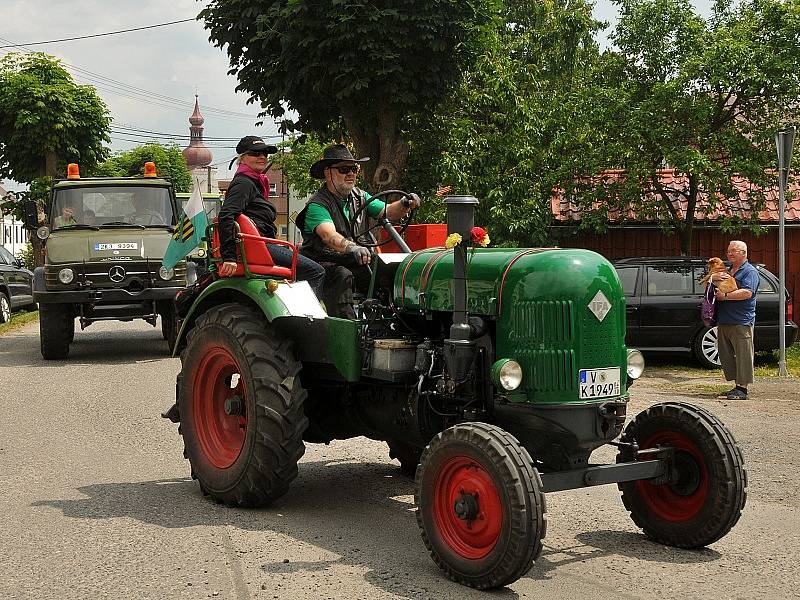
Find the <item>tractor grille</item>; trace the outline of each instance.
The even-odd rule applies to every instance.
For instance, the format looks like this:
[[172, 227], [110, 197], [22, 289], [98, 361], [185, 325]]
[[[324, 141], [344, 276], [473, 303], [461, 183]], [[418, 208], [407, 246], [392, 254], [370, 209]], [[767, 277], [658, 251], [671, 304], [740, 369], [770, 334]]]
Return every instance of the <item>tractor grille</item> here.
[[521, 301], [514, 304], [512, 311], [512, 317], [514, 328], [511, 334], [511, 339], [515, 342], [523, 345], [546, 343], [563, 343], [571, 341], [574, 334], [572, 312], [574, 304], [570, 301]]

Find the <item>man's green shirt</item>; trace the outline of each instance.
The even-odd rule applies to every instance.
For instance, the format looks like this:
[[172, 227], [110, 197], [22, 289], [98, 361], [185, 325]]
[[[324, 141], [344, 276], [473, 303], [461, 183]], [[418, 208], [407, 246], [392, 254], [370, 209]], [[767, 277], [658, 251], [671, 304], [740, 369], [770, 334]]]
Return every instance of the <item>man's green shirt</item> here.
[[[327, 209], [317, 204], [309, 204], [306, 211], [304, 231], [308, 233], [314, 232], [315, 228], [322, 223], [333, 223], [333, 220]], [[371, 200], [367, 206], [366, 211], [369, 216], [373, 218], [378, 218], [387, 205], [381, 200]], [[349, 222], [351, 216], [346, 200], [341, 201], [341, 207], [346, 218]], [[371, 196], [366, 192], [364, 192], [366, 199], [370, 200]]]

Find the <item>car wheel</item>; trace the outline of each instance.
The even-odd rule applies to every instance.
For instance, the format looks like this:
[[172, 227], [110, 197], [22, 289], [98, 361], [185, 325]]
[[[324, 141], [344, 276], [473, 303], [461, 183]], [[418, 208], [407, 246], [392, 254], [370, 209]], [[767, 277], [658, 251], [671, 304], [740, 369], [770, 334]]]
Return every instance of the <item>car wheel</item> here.
[[11, 313], [10, 302], [8, 296], [4, 293], [0, 291], [0, 323], [6, 323], [10, 321], [11, 317]]
[[721, 364], [719, 357], [717, 342], [717, 327], [706, 328], [700, 331], [695, 338], [693, 346], [693, 352], [698, 362], [704, 367], [710, 369], [720, 368]]

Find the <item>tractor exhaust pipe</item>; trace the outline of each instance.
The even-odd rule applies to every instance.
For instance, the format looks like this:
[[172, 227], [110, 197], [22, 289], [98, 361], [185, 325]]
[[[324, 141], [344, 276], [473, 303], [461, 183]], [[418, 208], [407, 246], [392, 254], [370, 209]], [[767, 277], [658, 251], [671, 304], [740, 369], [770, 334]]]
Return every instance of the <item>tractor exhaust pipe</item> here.
[[454, 292], [453, 319], [449, 337], [444, 344], [444, 356], [447, 372], [457, 386], [467, 378], [472, 370], [476, 354], [476, 345], [471, 339], [471, 328], [468, 322], [466, 297], [467, 293], [466, 264], [467, 247], [471, 239], [471, 231], [474, 225], [474, 212], [479, 200], [472, 196], [447, 196], [444, 201], [447, 206], [447, 222], [448, 234], [457, 233], [461, 235], [462, 242], [454, 248], [453, 279]]

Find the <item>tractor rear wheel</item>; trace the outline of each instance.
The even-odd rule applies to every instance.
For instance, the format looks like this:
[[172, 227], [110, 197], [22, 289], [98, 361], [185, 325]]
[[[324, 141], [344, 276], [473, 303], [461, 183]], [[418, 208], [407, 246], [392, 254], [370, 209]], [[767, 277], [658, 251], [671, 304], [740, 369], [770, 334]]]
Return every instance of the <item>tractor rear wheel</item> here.
[[224, 304], [211, 309], [199, 317], [187, 340], [187, 345], [181, 356], [182, 368], [178, 381], [178, 406], [186, 456], [190, 461], [193, 477], [199, 480], [201, 490], [217, 501], [230, 506], [256, 507], [266, 505], [283, 495], [297, 475], [297, 464], [306, 449], [301, 438], [308, 424], [303, 408], [306, 395], [298, 375], [301, 365], [294, 357], [291, 341], [274, 333], [261, 312], [238, 304]]
[[[640, 448], [673, 447], [675, 451], [670, 482], [656, 485], [647, 480], [618, 483], [624, 505], [637, 525], [652, 540], [668, 545], [683, 548], [698, 548], [711, 544], [727, 534], [739, 519], [746, 502], [747, 477], [742, 453], [729, 430], [711, 413], [702, 408], [688, 404], [671, 402], [656, 405], [640, 413], [627, 427], [622, 438], [623, 442], [637, 441]], [[624, 449], [617, 457], [617, 462], [627, 462], [630, 458]]]
[[414, 477], [423, 449], [417, 447], [401, 441], [393, 440], [386, 440], [389, 447], [389, 458], [397, 460], [400, 464], [400, 469], [403, 474], [409, 477]]
[[483, 423], [463, 423], [439, 433], [424, 451], [416, 475], [416, 491], [417, 519], [423, 540], [437, 565], [453, 580], [462, 584], [481, 589], [500, 587], [514, 582], [527, 572], [541, 552], [546, 529], [545, 502], [541, 479], [528, 453], [512, 435], [497, 427]]

